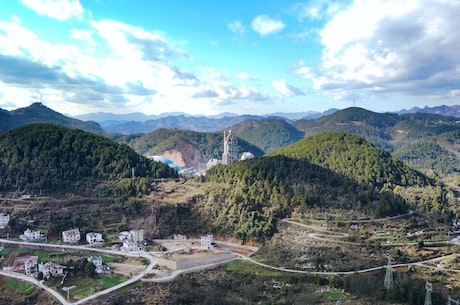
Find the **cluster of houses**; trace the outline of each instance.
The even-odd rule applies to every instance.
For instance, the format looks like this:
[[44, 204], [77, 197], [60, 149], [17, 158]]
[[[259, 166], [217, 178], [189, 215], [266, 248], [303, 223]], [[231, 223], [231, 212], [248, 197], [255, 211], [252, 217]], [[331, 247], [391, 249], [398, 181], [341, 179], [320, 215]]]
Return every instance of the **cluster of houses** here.
[[121, 248], [119, 249], [125, 252], [140, 252], [145, 251], [146, 242], [144, 238], [144, 230], [142, 229], [135, 229], [133, 230], [120, 232], [119, 239], [122, 244]]
[[[22, 273], [28, 276], [37, 277], [38, 273], [42, 273], [44, 279], [48, 279], [52, 277], [62, 277], [65, 275], [65, 271], [66, 267], [62, 265], [48, 261], [49, 262], [39, 263], [38, 260], [38, 256], [32, 255], [25, 256], [16, 257], [12, 266], [3, 267], [3, 271]], [[104, 271], [102, 257], [100, 256], [92, 256], [86, 259], [95, 265], [95, 273], [100, 274]]]

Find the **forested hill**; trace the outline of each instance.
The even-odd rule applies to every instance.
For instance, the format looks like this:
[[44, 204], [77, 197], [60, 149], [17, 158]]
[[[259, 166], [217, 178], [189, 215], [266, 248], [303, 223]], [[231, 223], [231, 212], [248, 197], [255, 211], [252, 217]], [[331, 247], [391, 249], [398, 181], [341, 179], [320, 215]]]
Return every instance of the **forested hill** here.
[[295, 128], [284, 119], [278, 118], [268, 118], [260, 120], [247, 120], [231, 127], [233, 133], [240, 138], [261, 148], [264, 152], [268, 152], [278, 148], [286, 146], [299, 140], [304, 137], [304, 133]]
[[115, 183], [132, 176], [132, 168], [134, 168], [136, 178], [145, 178], [166, 177], [173, 177], [176, 173], [166, 165], [152, 161], [138, 154], [126, 145], [117, 143], [102, 136], [76, 129], [69, 129], [50, 124], [32, 124], [0, 134], [0, 190], [17, 190], [31, 192], [32, 189], [78, 191], [84, 187], [89, 188], [97, 184], [101, 185], [105, 182]]
[[305, 159], [343, 175], [360, 183], [369, 183], [381, 186], [388, 184], [404, 186], [421, 185], [432, 185], [434, 182], [421, 173], [410, 168], [394, 157], [388, 152], [378, 148], [374, 145], [361, 137], [341, 132], [328, 132], [308, 137], [291, 145], [273, 152], [268, 155], [282, 155], [293, 158], [300, 159]]
[[51, 109], [40, 103], [34, 103], [29, 106], [11, 111], [0, 109], [0, 130], [7, 131], [5, 130], [10, 130], [34, 123], [49, 123], [58, 125], [69, 128], [76, 128], [99, 134], [104, 134], [105, 132], [99, 124], [93, 121], [83, 121], [65, 116]]
[[[221, 158], [223, 151], [223, 133], [198, 132], [189, 130], [169, 129], [162, 128], [146, 134], [120, 135], [112, 135], [112, 139], [129, 145], [137, 152], [144, 155], [153, 155], [160, 154], [167, 150], [173, 149], [178, 138], [188, 142], [209, 158]], [[239, 139], [238, 144], [240, 152], [250, 152], [257, 156], [263, 155], [264, 153], [260, 148], [240, 138]]]
[[409, 207], [401, 197], [388, 190], [380, 190], [369, 184], [360, 184], [349, 178], [303, 159], [292, 158], [281, 155], [267, 156], [239, 162], [234, 162], [228, 165], [218, 165], [211, 168], [201, 179], [205, 182], [203, 188], [209, 194], [195, 206], [201, 211], [203, 223], [209, 224], [208, 230], [224, 234], [234, 234], [236, 238], [244, 240], [248, 238], [258, 238], [263, 239], [272, 235], [280, 218], [293, 217], [294, 213], [307, 214], [336, 209], [341, 210], [358, 210], [365, 215], [370, 215], [381, 217], [406, 213]]

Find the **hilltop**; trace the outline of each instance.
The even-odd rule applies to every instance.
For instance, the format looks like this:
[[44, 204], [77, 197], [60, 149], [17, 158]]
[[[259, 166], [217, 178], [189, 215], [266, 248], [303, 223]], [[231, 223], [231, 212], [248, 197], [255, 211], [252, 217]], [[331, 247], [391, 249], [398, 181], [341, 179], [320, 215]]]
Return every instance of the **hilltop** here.
[[33, 123], [47, 123], [54, 124], [69, 128], [75, 128], [99, 134], [104, 134], [105, 132], [99, 124], [93, 121], [83, 121], [68, 117], [53, 110], [40, 103], [34, 103], [29, 106], [10, 111], [0, 109], [0, 130], [7, 131], [5, 130], [10, 130]]
[[144, 181], [139, 181], [139, 186], [148, 183], [147, 178], [173, 177], [175, 175], [172, 169], [163, 164], [152, 161], [138, 154], [126, 145], [117, 143], [102, 136], [76, 129], [70, 129], [50, 124], [31, 124], [26, 126], [9, 131], [0, 133], [0, 154], [2, 158], [0, 189], [4, 191], [16, 190], [29, 193], [40, 190], [53, 192], [58, 190], [76, 192], [87, 191], [92, 192], [96, 187], [102, 192], [116, 192], [117, 188], [128, 187], [124, 190], [128, 192], [132, 185], [113, 187], [108, 187], [104, 191], [104, 184], [110, 184], [115, 185], [132, 176], [132, 171], [134, 167], [136, 177], [143, 177]]

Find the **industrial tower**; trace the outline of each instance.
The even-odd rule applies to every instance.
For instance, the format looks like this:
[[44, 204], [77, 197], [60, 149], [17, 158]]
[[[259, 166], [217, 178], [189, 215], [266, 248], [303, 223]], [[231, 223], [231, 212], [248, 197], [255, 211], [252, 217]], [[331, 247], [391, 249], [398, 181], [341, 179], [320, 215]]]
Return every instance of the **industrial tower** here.
[[431, 293], [433, 292], [432, 283], [426, 281], [426, 287], [425, 285], [426, 293], [424, 305], [432, 305]]
[[388, 262], [386, 268], [386, 272], [384, 282], [384, 286], [387, 291], [391, 290], [393, 287], [393, 270], [391, 267], [391, 262], [392, 258], [390, 257], [388, 257]]
[[222, 162], [224, 164], [228, 164], [238, 159], [238, 145], [237, 138], [233, 136], [231, 130], [227, 130], [229, 131], [224, 131], [224, 149], [223, 153]]

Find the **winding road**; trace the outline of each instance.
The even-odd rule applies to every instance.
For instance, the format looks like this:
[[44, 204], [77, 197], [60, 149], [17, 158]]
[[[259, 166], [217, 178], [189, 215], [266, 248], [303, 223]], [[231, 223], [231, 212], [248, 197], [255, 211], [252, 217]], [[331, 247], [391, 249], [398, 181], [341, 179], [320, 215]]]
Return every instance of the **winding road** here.
[[[156, 278], [143, 278], [149, 274], [158, 261], [155, 257], [147, 253], [126, 253], [117, 251], [79, 246], [44, 244], [36, 244], [0, 239], [0, 244], [34, 248], [40, 247], [44, 249], [64, 251], [69, 250], [83, 252], [95, 252], [128, 257], [143, 257], [149, 261], [148, 266], [137, 275], [124, 282], [112, 287], [96, 293], [83, 299], [70, 303], [58, 292], [46, 286], [41, 282], [35, 279], [19, 273], [0, 271], [1, 275], [12, 277], [29, 282], [45, 290], [57, 299], [62, 305], [77, 304], [84, 304], [84, 303], [115, 291], [140, 280], [147, 282], [165, 282], [174, 280], [180, 274], [196, 272], [217, 267], [219, 265], [227, 263], [234, 259], [239, 258], [253, 263], [262, 267], [284, 272], [318, 275], [347, 275], [371, 272], [387, 268], [387, 265], [358, 270], [333, 272], [329, 271], [310, 271], [291, 269], [264, 264], [249, 257], [259, 249], [255, 247], [246, 247], [252, 251], [249, 255], [232, 252], [236, 257], [228, 260], [206, 265], [199, 266], [183, 270], [177, 270], [168, 275]], [[332, 232], [320, 227], [302, 224], [285, 218], [282, 222], [298, 225], [316, 231], [322, 232], [322, 234], [309, 233], [309, 237], [338, 243], [361, 244], [337, 240], [327, 239], [324, 235], [337, 238], [347, 238], [348, 234], [340, 232]], [[415, 262], [391, 265], [391, 268], [406, 267], [414, 266], [433, 269], [443, 271], [460, 273], [460, 270], [444, 268], [438, 265], [429, 265], [429, 263], [434, 263], [447, 258], [459, 258], [460, 254], [450, 254], [434, 258]], [[180, 243], [181, 240], [163, 240], [163, 242], [169, 242]], [[241, 246], [228, 243], [224, 245], [233, 246]], [[196, 240], [182, 240], [189, 243]], [[411, 213], [396, 217], [411, 215]], [[161, 243], [161, 240], [156, 241]]]

